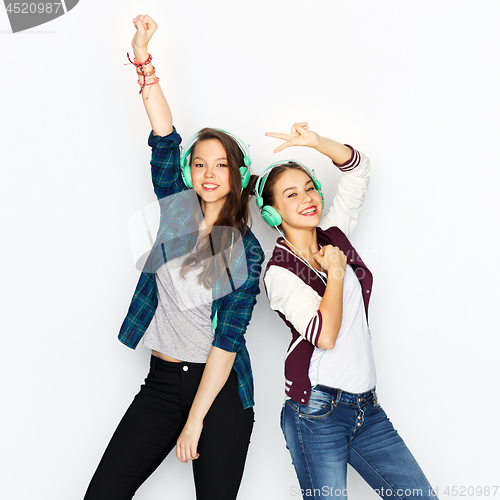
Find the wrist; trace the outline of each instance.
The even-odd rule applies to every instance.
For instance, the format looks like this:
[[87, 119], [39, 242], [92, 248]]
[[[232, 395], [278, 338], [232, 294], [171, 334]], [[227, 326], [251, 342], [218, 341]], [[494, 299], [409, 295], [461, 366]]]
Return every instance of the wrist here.
[[204, 419], [202, 415], [198, 415], [190, 412], [187, 419], [186, 424], [187, 425], [202, 425]]
[[341, 282], [343, 282], [344, 277], [345, 273], [345, 269], [344, 269], [337, 267], [332, 267], [334, 268], [329, 268], [327, 271], [327, 276], [328, 282], [332, 281], [332, 282], [336, 281]]
[[141, 63], [147, 60], [149, 56], [147, 45], [143, 47], [137, 47], [133, 46], [134, 57], [138, 63]]
[[320, 152], [322, 152], [323, 147], [322, 147], [324, 142], [324, 138], [318, 134], [317, 133], [317, 137], [312, 142], [310, 146], [311, 147], [319, 151]]

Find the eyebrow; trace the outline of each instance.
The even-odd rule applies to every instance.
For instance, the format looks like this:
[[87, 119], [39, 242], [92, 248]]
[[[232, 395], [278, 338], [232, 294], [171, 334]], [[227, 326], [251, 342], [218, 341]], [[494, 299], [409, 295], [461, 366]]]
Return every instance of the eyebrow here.
[[[285, 189], [282, 194], [283, 194], [287, 191], [290, 190], [297, 189], [297, 187], [293, 186], [295, 187], [290, 187]], [[313, 182], [310, 178], [309, 181], [306, 182], [304, 186], [307, 186], [308, 184]]]
[[[216, 158], [215, 161], [223, 160], [227, 161], [227, 158], [225, 157], [219, 157], [221, 158]], [[193, 160], [193, 161], [196, 160], [205, 160], [201, 157], [195, 157]]]

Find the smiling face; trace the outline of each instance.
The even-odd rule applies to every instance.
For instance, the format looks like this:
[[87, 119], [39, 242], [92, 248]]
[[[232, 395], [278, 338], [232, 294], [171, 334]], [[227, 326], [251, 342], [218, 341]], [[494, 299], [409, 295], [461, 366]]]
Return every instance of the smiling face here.
[[191, 166], [191, 174], [193, 187], [202, 200], [202, 207], [205, 212], [205, 204], [213, 204], [213, 208], [217, 207], [220, 210], [224, 204], [227, 196], [231, 190], [228, 161], [225, 149], [220, 141], [216, 139], [208, 139], [197, 143], [195, 149], [192, 153]]
[[300, 229], [314, 228], [319, 224], [322, 212], [322, 202], [320, 194], [315, 188], [312, 179], [302, 170], [293, 168], [289, 168], [282, 173], [274, 185], [274, 207], [282, 217], [283, 221], [282, 226], [285, 232], [293, 228]]

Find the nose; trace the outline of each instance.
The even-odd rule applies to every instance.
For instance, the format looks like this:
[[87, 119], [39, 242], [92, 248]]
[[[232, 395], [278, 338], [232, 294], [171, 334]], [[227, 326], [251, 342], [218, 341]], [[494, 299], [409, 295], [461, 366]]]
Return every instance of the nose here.
[[207, 168], [205, 170], [205, 177], [208, 178], [213, 178], [214, 176], [214, 168], [216, 167], [211, 166], [207, 166]]
[[313, 199], [311, 193], [312, 192], [306, 191], [302, 199], [302, 203], [310, 203]]

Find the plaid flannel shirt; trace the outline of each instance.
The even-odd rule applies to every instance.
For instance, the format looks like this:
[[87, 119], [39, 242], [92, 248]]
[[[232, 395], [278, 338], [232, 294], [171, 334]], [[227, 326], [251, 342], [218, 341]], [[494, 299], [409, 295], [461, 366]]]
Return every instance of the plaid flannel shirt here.
[[[129, 347], [135, 349], [153, 319], [158, 303], [157, 289], [155, 271], [165, 263], [167, 254], [171, 258], [185, 254], [193, 248], [197, 239], [198, 223], [193, 213], [192, 192], [183, 183], [180, 171], [180, 149], [181, 138], [174, 128], [173, 132], [165, 137], [156, 136], [151, 132], [148, 142], [152, 149], [151, 167], [154, 190], [159, 200], [161, 212], [159, 232], [140, 277], [127, 314], [119, 332], [119, 340]], [[237, 352], [233, 367], [237, 373], [239, 395], [244, 409], [254, 405], [253, 379], [248, 351], [245, 344], [244, 334], [249, 323], [259, 290], [259, 280], [264, 254], [258, 241], [249, 228], [241, 238], [244, 251], [236, 252], [231, 271], [234, 283], [239, 285], [230, 293], [224, 289], [225, 285], [216, 282], [213, 288], [212, 318], [217, 317], [213, 345], [229, 352]], [[170, 213], [168, 199], [175, 195], [176, 210], [174, 220], [170, 216], [167, 224], [162, 223]]]

